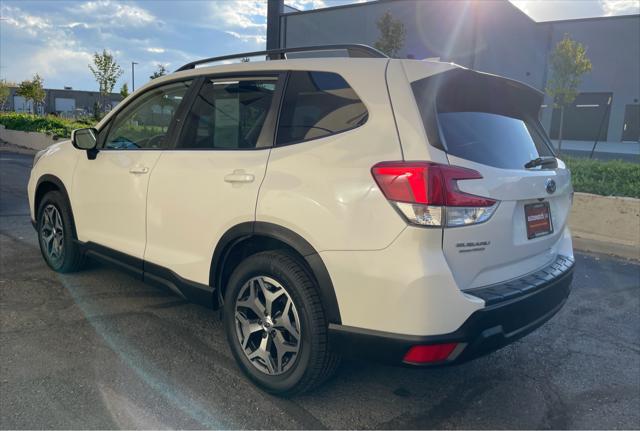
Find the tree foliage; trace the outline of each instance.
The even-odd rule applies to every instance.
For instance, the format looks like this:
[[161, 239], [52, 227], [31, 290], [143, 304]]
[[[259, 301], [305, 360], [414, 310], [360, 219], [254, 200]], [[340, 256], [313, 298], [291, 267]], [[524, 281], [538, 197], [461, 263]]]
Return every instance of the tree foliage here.
[[126, 82], [121, 86], [120, 92], [119, 92], [123, 99], [126, 98], [129, 94], [128, 86]]
[[546, 91], [553, 99], [554, 103], [554, 107], [560, 108], [560, 124], [558, 140], [558, 152], [560, 153], [562, 149], [562, 141], [564, 122], [564, 111], [565, 107], [574, 101], [578, 93], [578, 88], [584, 74], [591, 71], [592, 67], [591, 62], [587, 56], [586, 48], [580, 43], [571, 39], [569, 35], [565, 34], [564, 38], [557, 44], [551, 55], [549, 63], [551, 76], [546, 87]]
[[547, 93], [554, 98], [554, 102], [557, 107], [563, 107], [573, 103], [578, 93], [577, 90], [584, 74], [591, 71], [592, 65], [587, 55], [587, 51], [584, 45], [571, 39], [569, 35], [565, 34], [564, 38], [557, 44], [550, 58], [550, 73], [551, 75], [546, 88]]
[[406, 37], [406, 30], [404, 24], [399, 20], [394, 19], [390, 11], [387, 11], [377, 22], [377, 26], [380, 32], [379, 38], [375, 43], [374, 47], [391, 57], [396, 57], [401, 49], [404, 45]]
[[5, 107], [10, 95], [10, 87], [11, 85], [5, 80], [0, 80], [0, 111], [4, 111]]
[[[122, 76], [123, 72], [122, 68], [117, 63], [112, 54], [105, 49], [101, 54], [96, 52], [93, 57], [93, 64], [88, 65], [99, 86], [99, 91], [102, 99], [103, 99], [112, 92], [118, 79]], [[104, 105], [104, 100], [102, 102]]]
[[157, 68], [150, 77], [151, 80], [158, 78], [167, 74], [167, 70], [165, 66], [163, 64], [159, 64], [157, 67]]
[[39, 105], [44, 102], [46, 95], [43, 85], [43, 79], [36, 73], [31, 80], [25, 80], [20, 83], [16, 91], [16, 94], [23, 97], [26, 101], [30, 101], [32, 105], [32, 113], [36, 113]]

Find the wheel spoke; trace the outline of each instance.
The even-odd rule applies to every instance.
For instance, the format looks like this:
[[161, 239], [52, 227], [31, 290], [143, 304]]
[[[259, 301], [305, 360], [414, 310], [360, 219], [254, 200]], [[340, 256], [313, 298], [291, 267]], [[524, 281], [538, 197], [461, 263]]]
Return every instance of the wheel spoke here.
[[47, 245], [51, 242], [54, 236], [53, 232], [51, 231], [47, 234], [44, 233], [44, 228], [43, 230], [42, 239], [44, 240]]
[[249, 355], [249, 359], [255, 362], [256, 358], [261, 360], [260, 364], [265, 368], [269, 374], [275, 374], [275, 369], [274, 364], [270, 352], [270, 341], [271, 341], [269, 336], [264, 336], [261, 341], [259, 347], [253, 352]]
[[54, 247], [53, 240], [50, 240], [47, 244], [47, 251], [50, 257], [56, 257], [54, 256], [55, 252]]
[[279, 329], [285, 330], [298, 341], [300, 339], [299, 330], [299, 322], [297, 317], [297, 313], [293, 310], [294, 314], [295, 322], [292, 322], [291, 319], [290, 314], [292, 310], [293, 303], [291, 299], [287, 297], [287, 302], [284, 308], [282, 315], [274, 322], [274, 326]]
[[273, 342], [276, 349], [277, 355], [276, 368], [278, 372], [283, 372], [283, 361], [285, 354], [290, 353], [298, 353], [298, 346], [288, 343], [285, 339], [283, 335], [280, 331], [276, 331], [275, 337], [273, 338]]
[[274, 286], [275, 290], [270, 290], [265, 282], [263, 278], [258, 278], [257, 282], [264, 296], [265, 300], [265, 314], [269, 316], [273, 316], [273, 303], [281, 296], [285, 293], [284, 289], [282, 287]]
[[56, 210], [54, 214], [54, 227], [59, 230], [62, 231], [63, 228], [61, 218], [59, 212]]
[[255, 293], [256, 292], [252, 283], [248, 283], [245, 289], [249, 289], [249, 294], [246, 299], [241, 300], [237, 301], [237, 307], [241, 307], [249, 309], [260, 319], [265, 319], [265, 308]]
[[54, 243], [56, 247], [56, 254], [58, 257], [62, 255], [63, 247], [63, 238], [61, 235], [54, 237]]
[[51, 226], [51, 222], [49, 212], [47, 207], [43, 213], [43, 223], [42, 221], [43, 228], [45, 227], [50, 228]]
[[240, 326], [242, 332], [243, 338], [241, 342], [243, 349], [246, 349], [250, 336], [254, 333], [262, 330], [262, 326], [255, 320], [250, 320], [246, 318], [243, 314], [238, 311], [236, 311], [235, 315], [236, 319]]

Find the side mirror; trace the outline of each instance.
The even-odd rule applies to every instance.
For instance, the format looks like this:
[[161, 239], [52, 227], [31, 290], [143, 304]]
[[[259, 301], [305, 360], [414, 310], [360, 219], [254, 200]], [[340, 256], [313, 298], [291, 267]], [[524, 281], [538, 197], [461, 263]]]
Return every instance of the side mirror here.
[[83, 128], [73, 130], [71, 134], [71, 140], [74, 147], [81, 150], [86, 150], [88, 159], [92, 160], [96, 158], [98, 151], [96, 147], [97, 145], [97, 139], [98, 133], [95, 128]]

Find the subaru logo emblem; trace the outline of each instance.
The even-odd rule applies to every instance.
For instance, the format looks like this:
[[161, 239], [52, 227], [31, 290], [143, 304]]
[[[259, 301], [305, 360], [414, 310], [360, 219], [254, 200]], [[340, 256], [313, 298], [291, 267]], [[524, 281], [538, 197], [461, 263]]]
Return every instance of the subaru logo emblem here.
[[553, 194], [556, 190], [556, 182], [552, 179], [547, 179], [545, 183], [545, 187], [548, 194]]

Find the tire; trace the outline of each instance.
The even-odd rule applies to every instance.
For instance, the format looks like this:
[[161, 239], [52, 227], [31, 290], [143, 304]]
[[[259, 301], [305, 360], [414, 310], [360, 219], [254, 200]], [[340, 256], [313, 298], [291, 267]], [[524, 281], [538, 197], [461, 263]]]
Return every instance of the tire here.
[[[328, 324], [315, 283], [293, 254], [283, 251], [266, 251], [247, 257], [232, 273], [225, 293], [224, 318], [225, 333], [232, 352], [242, 371], [258, 386], [270, 393], [281, 396], [292, 396], [311, 390], [326, 381], [335, 371], [339, 363], [339, 357], [331, 351], [328, 340]], [[271, 301], [271, 316], [268, 309], [266, 291]], [[265, 350], [271, 360], [265, 361]], [[264, 311], [260, 317], [260, 308]]]
[[43, 258], [49, 267], [58, 273], [69, 273], [81, 269], [83, 262], [83, 256], [79, 247], [75, 242], [74, 230], [71, 212], [63, 195], [58, 191], [51, 191], [44, 196], [39, 205], [37, 213], [37, 226], [38, 240]]

